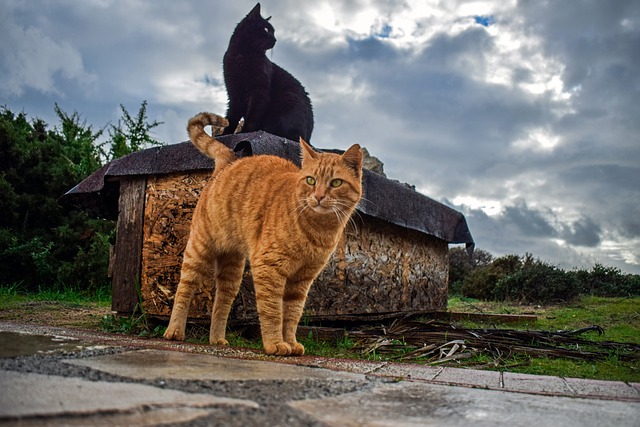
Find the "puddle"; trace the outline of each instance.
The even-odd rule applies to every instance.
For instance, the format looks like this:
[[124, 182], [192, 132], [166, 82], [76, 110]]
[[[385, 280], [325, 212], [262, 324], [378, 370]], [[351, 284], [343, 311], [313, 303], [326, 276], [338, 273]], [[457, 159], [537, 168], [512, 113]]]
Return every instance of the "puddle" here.
[[0, 358], [3, 358], [41, 354], [50, 354], [60, 352], [78, 351], [87, 348], [87, 345], [83, 345], [80, 341], [74, 338], [61, 336], [55, 336], [37, 335], [4, 331], [0, 331]]

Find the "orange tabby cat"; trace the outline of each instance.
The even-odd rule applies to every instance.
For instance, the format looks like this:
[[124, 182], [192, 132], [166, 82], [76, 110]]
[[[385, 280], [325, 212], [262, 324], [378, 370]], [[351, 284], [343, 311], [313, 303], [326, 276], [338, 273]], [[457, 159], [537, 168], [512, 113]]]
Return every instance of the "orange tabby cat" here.
[[302, 168], [280, 157], [265, 155], [237, 159], [231, 150], [204, 132], [206, 125], [224, 126], [224, 119], [210, 113], [201, 113], [189, 121], [188, 129], [191, 141], [202, 152], [215, 160], [215, 171], [211, 180], [204, 189], [195, 210], [169, 325], [164, 336], [168, 339], [183, 340], [189, 306], [195, 291], [213, 266], [216, 286], [210, 330], [210, 343], [226, 345], [225, 334], [227, 320], [231, 306], [239, 290], [246, 258], [250, 261], [264, 350], [269, 355], [303, 355], [304, 347], [296, 341], [296, 331], [311, 284], [326, 264], [361, 197], [362, 157], [359, 146], [355, 144], [342, 155], [316, 152], [301, 139]]

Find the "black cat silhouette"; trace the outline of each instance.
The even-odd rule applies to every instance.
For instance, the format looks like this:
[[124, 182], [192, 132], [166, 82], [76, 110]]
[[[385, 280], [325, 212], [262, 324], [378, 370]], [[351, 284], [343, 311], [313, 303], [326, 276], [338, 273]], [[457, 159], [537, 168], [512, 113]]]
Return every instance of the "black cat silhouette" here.
[[245, 118], [241, 132], [249, 132], [261, 130], [296, 141], [301, 137], [309, 143], [314, 123], [311, 102], [307, 93], [299, 81], [285, 70], [269, 60], [266, 55], [266, 51], [274, 47], [276, 40], [273, 26], [268, 22], [270, 18], [262, 18], [259, 2], [236, 27], [231, 37], [228, 48], [224, 56], [224, 77], [228, 95], [227, 117], [229, 124], [222, 134], [233, 134], [241, 118]]

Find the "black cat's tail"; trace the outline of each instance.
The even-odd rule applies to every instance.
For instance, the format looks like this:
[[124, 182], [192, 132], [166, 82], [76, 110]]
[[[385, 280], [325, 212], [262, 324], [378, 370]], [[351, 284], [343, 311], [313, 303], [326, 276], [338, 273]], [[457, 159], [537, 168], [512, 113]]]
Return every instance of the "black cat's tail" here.
[[[215, 114], [205, 112], [201, 112], [189, 120], [187, 128], [190, 140], [196, 148], [208, 157], [212, 158], [215, 163], [215, 174], [237, 159], [232, 149], [229, 148], [214, 138], [218, 134], [228, 125], [227, 119]], [[212, 126], [212, 136], [208, 135], [205, 131], [206, 126]]]

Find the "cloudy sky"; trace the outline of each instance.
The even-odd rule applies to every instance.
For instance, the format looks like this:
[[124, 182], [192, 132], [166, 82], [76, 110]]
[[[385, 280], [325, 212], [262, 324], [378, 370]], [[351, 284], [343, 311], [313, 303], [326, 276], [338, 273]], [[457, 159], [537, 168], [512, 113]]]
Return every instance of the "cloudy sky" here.
[[[278, 42], [268, 56], [296, 76], [308, 90], [315, 109], [314, 146], [344, 149], [357, 141], [382, 160], [388, 177], [414, 184], [420, 192], [464, 212], [478, 247], [497, 255], [530, 253], [561, 268], [590, 267], [596, 262], [640, 274], [640, 1], [482, 1], [370, 0], [334, 1], [266, 0], [262, 2], [263, 17], [271, 15]], [[77, 110], [95, 129], [118, 121], [121, 103], [133, 114], [146, 99], [150, 119], [165, 122], [153, 136], [168, 143], [186, 141], [185, 124], [189, 117], [202, 110], [225, 113], [226, 93], [222, 79], [222, 58], [234, 27], [256, 3], [252, 1], [0, 0], [0, 105], [56, 125], [54, 102], [70, 113]]]

